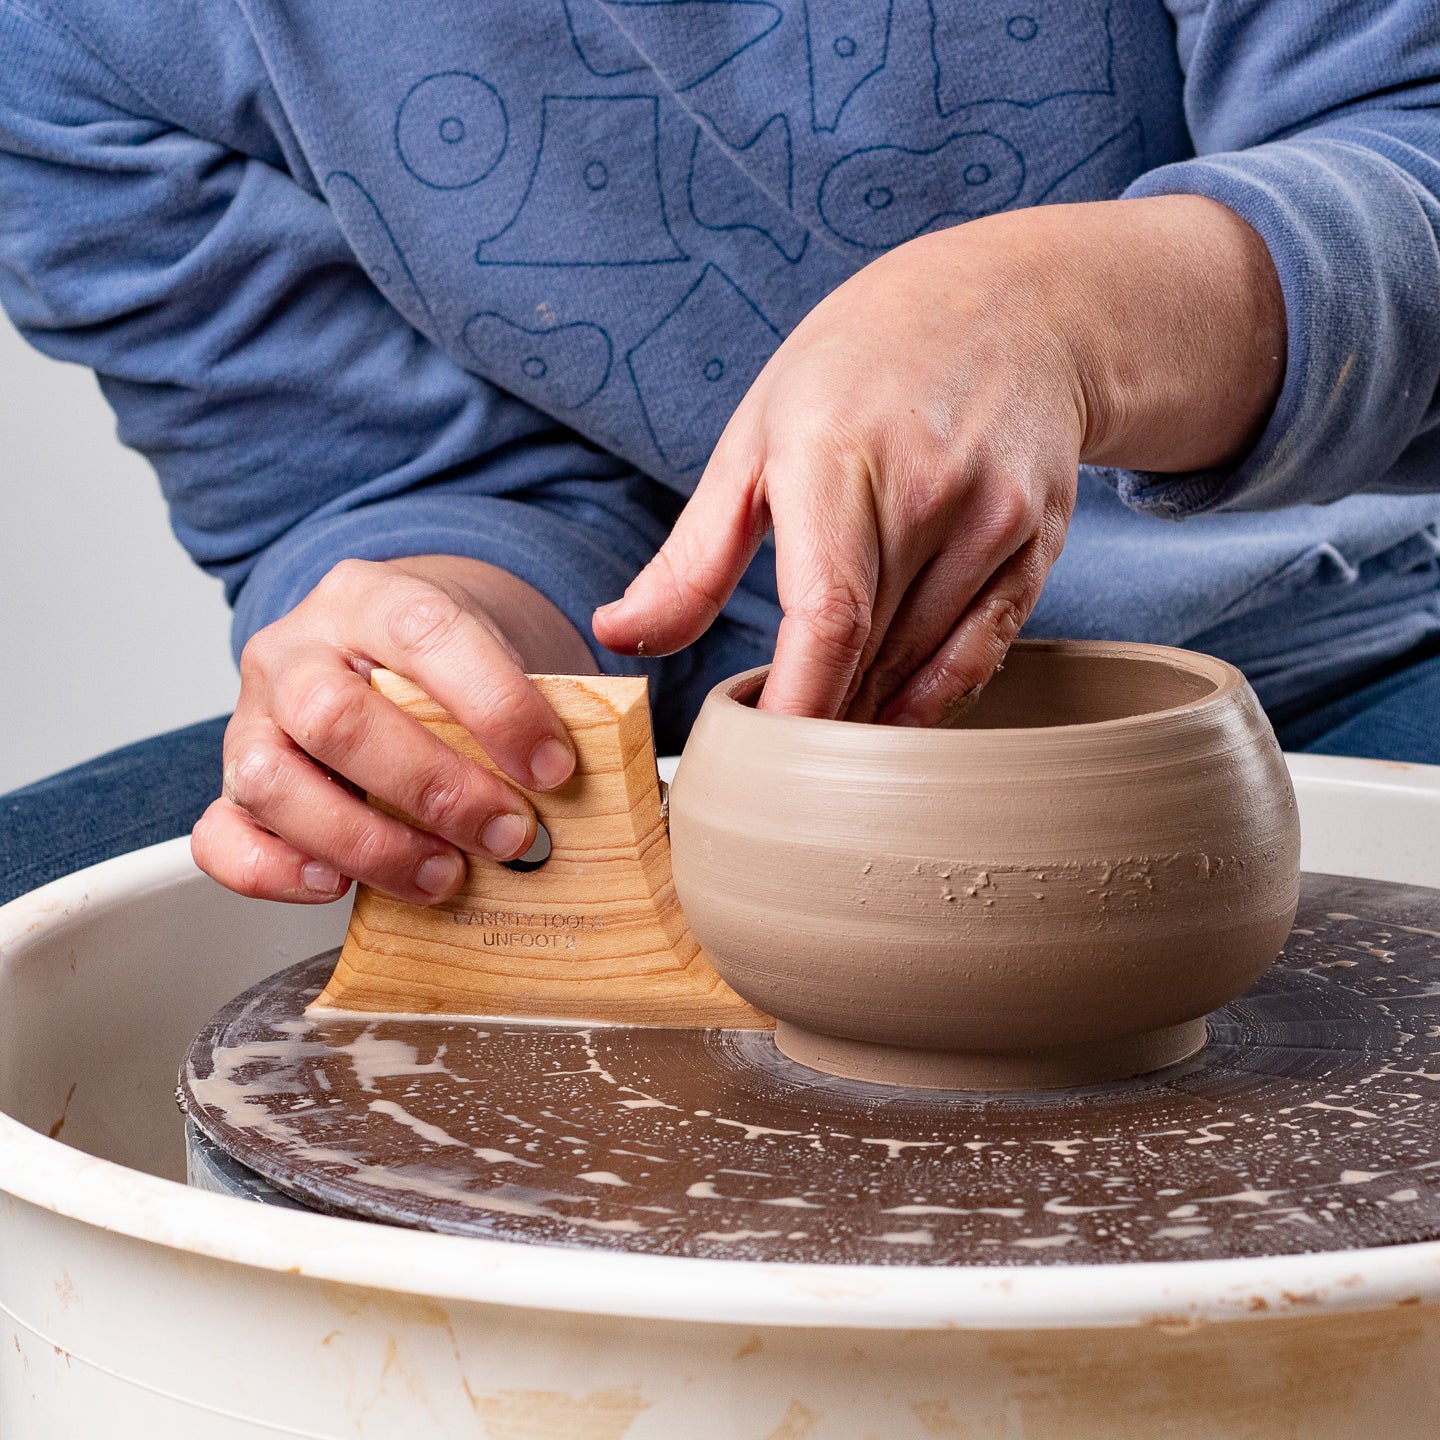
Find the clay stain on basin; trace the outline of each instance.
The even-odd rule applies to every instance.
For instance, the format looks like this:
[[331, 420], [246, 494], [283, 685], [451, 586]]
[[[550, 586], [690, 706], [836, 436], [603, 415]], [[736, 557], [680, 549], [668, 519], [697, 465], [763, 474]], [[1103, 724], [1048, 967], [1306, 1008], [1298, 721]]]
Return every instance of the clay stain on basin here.
[[1299, 824], [1287, 771], [1269, 723], [1240, 671], [1211, 657], [1161, 647], [1090, 642], [1020, 642], [980, 700], [943, 730], [902, 729], [777, 715], [754, 708], [765, 671], [750, 672], [716, 688], [706, 700], [670, 793], [674, 881], [688, 921], [713, 965], [737, 992], [779, 1021], [775, 1043], [790, 1057], [829, 1073], [889, 1083], [987, 1090], [1089, 1084], [1155, 1070], [1193, 1053], [1204, 1041], [1203, 1017], [1244, 991], [1278, 952], [1292, 923], [1298, 895]]

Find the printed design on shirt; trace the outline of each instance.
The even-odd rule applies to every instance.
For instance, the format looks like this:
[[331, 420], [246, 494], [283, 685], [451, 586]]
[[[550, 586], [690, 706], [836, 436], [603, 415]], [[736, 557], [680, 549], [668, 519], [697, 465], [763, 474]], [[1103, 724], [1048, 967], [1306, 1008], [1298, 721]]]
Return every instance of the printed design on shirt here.
[[596, 0], [638, 50], [675, 90], [683, 92], [707, 80], [774, 31], [784, 17], [780, 6], [768, 0]]
[[1143, 125], [1137, 117], [1120, 130], [1110, 136], [1075, 165], [1054, 180], [1037, 198], [1035, 203], [1060, 203], [1115, 198], [1146, 168]]
[[533, 169], [516, 214], [498, 233], [478, 244], [474, 257], [478, 265], [573, 266], [622, 266], [670, 263], [688, 258], [670, 230], [660, 186], [658, 98], [633, 94], [610, 98], [547, 95], [543, 98], [539, 145]]
[[894, 0], [881, 5], [877, 0], [804, 0], [812, 130], [834, 132], [846, 105], [859, 88], [886, 66]]
[[434, 318], [397, 241], [378, 205], [364, 185], [348, 171], [333, 171], [325, 179], [326, 196], [339, 227], [374, 283], [394, 306], [415, 321], [424, 316], [434, 328]]
[[775, 203], [757, 182], [760, 175], [775, 177], [788, 206], [793, 176], [789, 125], [785, 115], [776, 115], [747, 143], [732, 148], [742, 156], [753, 150], [762, 152], [754, 167], [757, 174], [748, 173], [698, 127], [692, 144], [687, 182], [687, 196], [692, 217], [701, 227], [718, 231], [751, 231], [767, 240], [790, 265], [800, 262], [810, 237], [806, 228]]
[[827, 171], [819, 187], [818, 206], [826, 226], [841, 239], [870, 249], [886, 249], [916, 237], [942, 220], [959, 222], [1001, 210], [1019, 195], [1026, 175], [1023, 155], [1005, 139], [989, 131], [960, 132], [929, 151], [896, 146], [867, 147], [844, 156]]
[[941, 117], [948, 117], [969, 106], [1000, 101], [1033, 107], [1063, 95], [1114, 93], [1110, 0], [1012, 0], [1008, 3], [965, 5], [929, 0], [935, 105]]
[[697, 281], [658, 325], [627, 353], [627, 363], [652, 441], [663, 459], [676, 471], [690, 471], [703, 465], [734, 410], [783, 337], [747, 295], [719, 267], [708, 263]]
[[395, 124], [395, 144], [402, 164], [417, 181], [429, 187], [444, 190], [463, 189], [480, 182], [493, 171], [507, 148], [509, 127], [505, 107], [497, 90], [479, 76], [461, 70], [431, 75], [415, 83], [398, 108]]
[[[782, 112], [776, 112], [747, 140], [735, 140], [713, 116], [701, 115], [720, 145], [731, 154], [732, 160], [778, 204], [789, 210], [793, 209], [794, 165], [792, 134], [788, 117]], [[734, 159], [742, 154], [743, 162]]]
[[605, 386], [611, 368], [613, 348], [608, 331], [592, 322], [572, 322], [534, 328], [520, 325], [496, 311], [483, 311], [469, 318], [463, 329], [464, 344], [487, 375], [513, 393], [544, 408], [576, 409], [587, 403]]
[[646, 68], [645, 62], [626, 41], [612, 20], [600, 10], [594, 0], [561, 0], [572, 45], [581, 62], [590, 73], [598, 78], [613, 78], [636, 73]]

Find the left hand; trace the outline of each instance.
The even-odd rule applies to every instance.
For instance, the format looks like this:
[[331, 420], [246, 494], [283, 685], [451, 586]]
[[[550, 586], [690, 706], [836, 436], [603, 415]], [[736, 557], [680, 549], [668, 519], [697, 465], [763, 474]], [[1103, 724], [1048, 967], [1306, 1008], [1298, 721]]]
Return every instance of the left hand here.
[[[1283, 305], [1263, 241], [1228, 209], [1194, 196], [1016, 211], [922, 237], [883, 255], [822, 301], [780, 346], [734, 413], [669, 540], [619, 601], [596, 612], [596, 638], [621, 652], [667, 653], [697, 640], [725, 604], [768, 528], [773, 526], [782, 624], [761, 707], [787, 713], [931, 726], [955, 717], [990, 678], [1033, 607], [1065, 540], [1082, 459], [1163, 469], [1215, 463], [1249, 445], [1267, 415], [1283, 375]], [[1187, 250], [1194, 252], [1201, 279], [1186, 279]]]

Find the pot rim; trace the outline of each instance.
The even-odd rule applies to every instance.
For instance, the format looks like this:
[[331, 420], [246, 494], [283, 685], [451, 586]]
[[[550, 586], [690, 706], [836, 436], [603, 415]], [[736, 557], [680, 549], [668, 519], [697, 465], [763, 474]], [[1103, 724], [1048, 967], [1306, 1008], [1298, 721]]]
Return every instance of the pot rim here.
[[934, 744], [972, 743], [979, 737], [1031, 737], [1041, 734], [1106, 734], [1159, 723], [1220, 704], [1249, 689], [1248, 681], [1237, 667], [1217, 657], [1197, 651], [1140, 642], [1095, 640], [1019, 639], [1011, 644], [1010, 652], [1059, 652], [1105, 659], [1136, 659], [1166, 665], [1172, 670], [1197, 675], [1213, 684], [1213, 690], [1180, 704], [1097, 721], [1037, 726], [990, 726], [970, 728], [904, 727], [874, 723], [801, 716], [762, 711], [736, 697], [770, 671], [770, 664], [752, 668], [720, 682], [708, 692], [704, 704], [747, 713], [762, 723], [825, 728], [831, 733], [841, 728], [848, 732], [874, 731], [887, 736], [926, 737]]

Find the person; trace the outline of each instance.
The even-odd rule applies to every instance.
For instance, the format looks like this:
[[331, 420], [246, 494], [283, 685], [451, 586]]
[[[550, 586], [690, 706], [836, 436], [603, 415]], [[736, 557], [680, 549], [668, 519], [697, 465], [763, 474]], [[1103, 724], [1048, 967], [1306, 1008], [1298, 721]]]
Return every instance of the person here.
[[[526, 849], [536, 822], [523, 795], [565, 783], [574, 754], [526, 671], [649, 673], [661, 750], [677, 748], [708, 686], [774, 655], [763, 706], [855, 722], [943, 724], [986, 682], [1016, 634], [1131, 638], [1207, 649], [1242, 666], [1290, 746], [1440, 761], [1440, 238], [1440, 29], [1422, 0], [1297, 5], [1235, 0], [545, 0], [519, 7], [183, 6], [176, 0], [0, 0], [0, 301], [42, 351], [95, 368], [125, 440], [153, 461], [182, 541], [232, 599], [242, 687], [216, 775], [213, 729], [144, 746], [7, 800], [13, 875], [37, 876], [189, 822], [200, 789], [214, 796], [193, 834], [198, 863], [242, 894], [324, 903], [359, 879], [417, 904], [447, 899], [472, 855], [504, 860]], [[366, 685], [375, 665], [408, 674], [450, 709], [495, 758], [503, 778], [462, 762]], [[366, 806], [364, 790], [415, 819], [412, 825]], [[124, 815], [118, 839], [96, 812]]]

